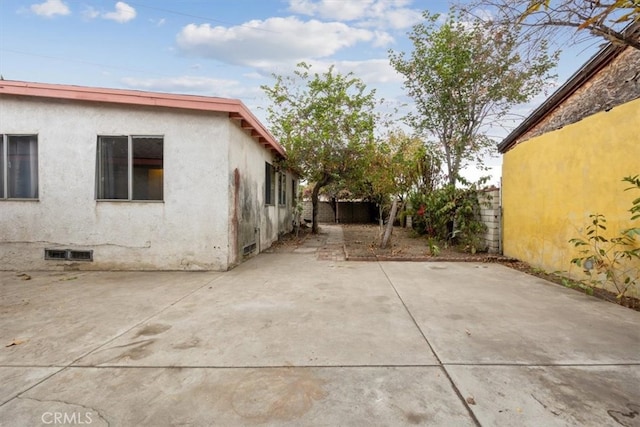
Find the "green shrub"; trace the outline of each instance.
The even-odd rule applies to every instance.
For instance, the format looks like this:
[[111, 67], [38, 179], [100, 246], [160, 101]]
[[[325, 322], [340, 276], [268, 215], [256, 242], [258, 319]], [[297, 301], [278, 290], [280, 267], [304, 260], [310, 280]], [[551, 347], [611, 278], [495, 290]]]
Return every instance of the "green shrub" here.
[[464, 246], [468, 250], [472, 252], [483, 249], [481, 245], [482, 237], [486, 230], [486, 226], [480, 219], [480, 204], [478, 196], [478, 191], [475, 185], [463, 189], [448, 185], [426, 194], [418, 193], [412, 194], [409, 199], [413, 208], [411, 212], [413, 228], [420, 234], [442, 241]]
[[[618, 301], [620, 300], [631, 290], [637, 291], [640, 283], [640, 246], [636, 238], [640, 235], [640, 226], [633, 227], [621, 231], [614, 237], [609, 238], [605, 235], [606, 229], [606, 217], [601, 214], [591, 214], [590, 218], [591, 222], [586, 228], [586, 236], [568, 240], [579, 250], [580, 256], [572, 259], [571, 263], [583, 269], [588, 278], [583, 284], [594, 287], [605, 287], [606, 283], [610, 283], [616, 288]], [[632, 202], [631, 215], [631, 220], [638, 224], [640, 217], [640, 196]], [[625, 190], [635, 189], [640, 191], [640, 175], [624, 177], [623, 181], [634, 184]]]

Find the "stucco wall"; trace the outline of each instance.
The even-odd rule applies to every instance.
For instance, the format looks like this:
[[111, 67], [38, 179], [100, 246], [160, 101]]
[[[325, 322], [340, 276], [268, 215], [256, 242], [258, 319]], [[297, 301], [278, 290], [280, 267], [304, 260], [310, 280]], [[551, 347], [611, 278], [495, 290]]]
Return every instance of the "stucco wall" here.
[[[232, 125], [225, 114], [186, 112], [157, 108], [115, 107], [91, 103], [32, 100], [4, 96], [0, 101], [0, 133], [19, 133], [38, 134], [39, 164], [39, 201], [0, 200], [0, 269], [45, 269], [68, 268], [95, 269], [226, 269], [228, 260], [228, 152], [229, 130]], [[96, 146], [97, 135], [164, 135], [164, 202], [104, 202], [95, 200]], [[90, 249], [94, 251], [94, 262], [45, 261], [42, 254], [45, 248]]]
[[635, 100], [606, 112], [597, 113], [579, 122], [534, 138], [519, 144], [504, 155], [503, 170], [503, 194], [504, 254], [530, 263], [547, 271], [565, 271], [576, 277], [581, 275], [580, 271], [569, 262], [577, 254], [568, 240], [582, 235], [590, 213], [606, 214], [608, 230], [614, 233], [631, 226], [629, 209], [632, 200], [639, 195], [623, 191], [629, 185], [621, 181], [623, 176], [640, 174], [640, 100]]
[[265, 161], [275, 166], [275, 157], [239, 127], [232, 124], [230, 131], [232, 142], [229, 146], [229, 167], [228, 171], [229, 195], [229, 216], [231, 220], [231, 226], [229, 230], [230, 249], [229, 254], [229, 265], [236, 265], [244, 258], [270, 247], [280, 234], [292, 231], [291, 186], [292, 175], [287, 172], [287, 194], [286, 205], [278, 206], [279, 181], [276, 173], [276, 181], [275, 204], [265, 205]]

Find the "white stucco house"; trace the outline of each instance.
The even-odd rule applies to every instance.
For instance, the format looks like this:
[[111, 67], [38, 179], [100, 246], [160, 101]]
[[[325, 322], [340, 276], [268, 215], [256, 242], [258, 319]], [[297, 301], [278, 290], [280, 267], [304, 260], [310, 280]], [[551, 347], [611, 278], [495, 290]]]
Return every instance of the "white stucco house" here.
[[28, 270], [87, 269], [96, 270], [226, 270], [270, 246], [281, 234], [291, 230], [297, 183], [295, 175], [277, 169], [277, 160], [285, 155], [284, 150], [253, 114], [238, 100], [158, 93], [24, 82], [2, 80], [0, 84], [0, 270]]

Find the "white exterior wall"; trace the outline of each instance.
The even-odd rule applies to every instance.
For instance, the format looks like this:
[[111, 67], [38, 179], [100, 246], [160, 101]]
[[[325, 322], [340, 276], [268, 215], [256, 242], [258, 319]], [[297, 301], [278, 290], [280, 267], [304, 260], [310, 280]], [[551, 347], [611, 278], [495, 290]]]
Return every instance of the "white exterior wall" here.
[[[229, 225], [229, 129], [236, 128], [224, 114], [126, 106], [111, 106], [92, 103], [49, 101], [3, 96], [0, 100], [0, 134], [38, 134], [39, 201], [0, 200], [0, 269], [135, 269], [194, 270], [203, 269], [224, 270], [228, 267]], [[164, 139], [164, 202], [96, 202], [95, 186], [97, 135], [162, 135]], [[44, 248], [93, 250], [94, 262], [44, 261]], [[263, 174], [264, 165], [257, 168]]]
[[[238, 126], [231, 125], [230, 134], [232, 142], [229, 146], [229, 216], [230, 220], [229, 237], [230, 246], [229, 257], [229, 264], [233, 265], [241, 262], [243, 258], [267, 249], [278, 239], [278, 235], [292, 230], [290, 190], [292, 175], [287, 173], [288, 192], [286, 206], [278, 206], [279, 181], [276, 173], [276, 184], [275, 203], [271, 205], [265, 205], [265, 163], [269, 163], [275, 167], [276, 160], [272, 153], [267, 150]], [[255, 244], [255, 249], [250, 254], [244, 255], [244, 250]]]
[[293, 220], [292, 185], [292, 181], [293, 177], [291, 173], [287, 171], [286, 176], [286, 190], [286, 201], [285, 205], [279, 205], [278, 220], [278, 233], [283, 234], [287, 233], [293, 230]]

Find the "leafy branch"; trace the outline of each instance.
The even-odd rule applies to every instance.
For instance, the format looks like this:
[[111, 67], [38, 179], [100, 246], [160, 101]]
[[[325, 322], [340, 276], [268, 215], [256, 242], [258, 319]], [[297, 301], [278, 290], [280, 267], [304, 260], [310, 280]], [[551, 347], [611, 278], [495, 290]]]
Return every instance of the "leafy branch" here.
[[[586, 238], [573, 238], [568, 241], [579, 249], [580, 256], [573, 258], [570, 263], [582, 268], [589, 278], [588, 283], [592, 287], [604, 286], [606, 282], [612, 283], [617, 291], [617, 299], [621, 300], [631, 289], [636, 289], [640, 282], [640, 247], [635, 238], [640, 235], [640, 226], [632, 227], [620, 232], [617, 236], [609, 238], [606, 235], [606, 217], [601, 214], [591, 214], [589, 217], [591, 222], [586, 228]], [[631, 215], [632, 222], [640, 219], [640, 196], [632, 201]], [[633, 185], [624, 191], [633, 189], [640, 190], [640, 175], [624, 177], [623, 182], [628, 182]]]

